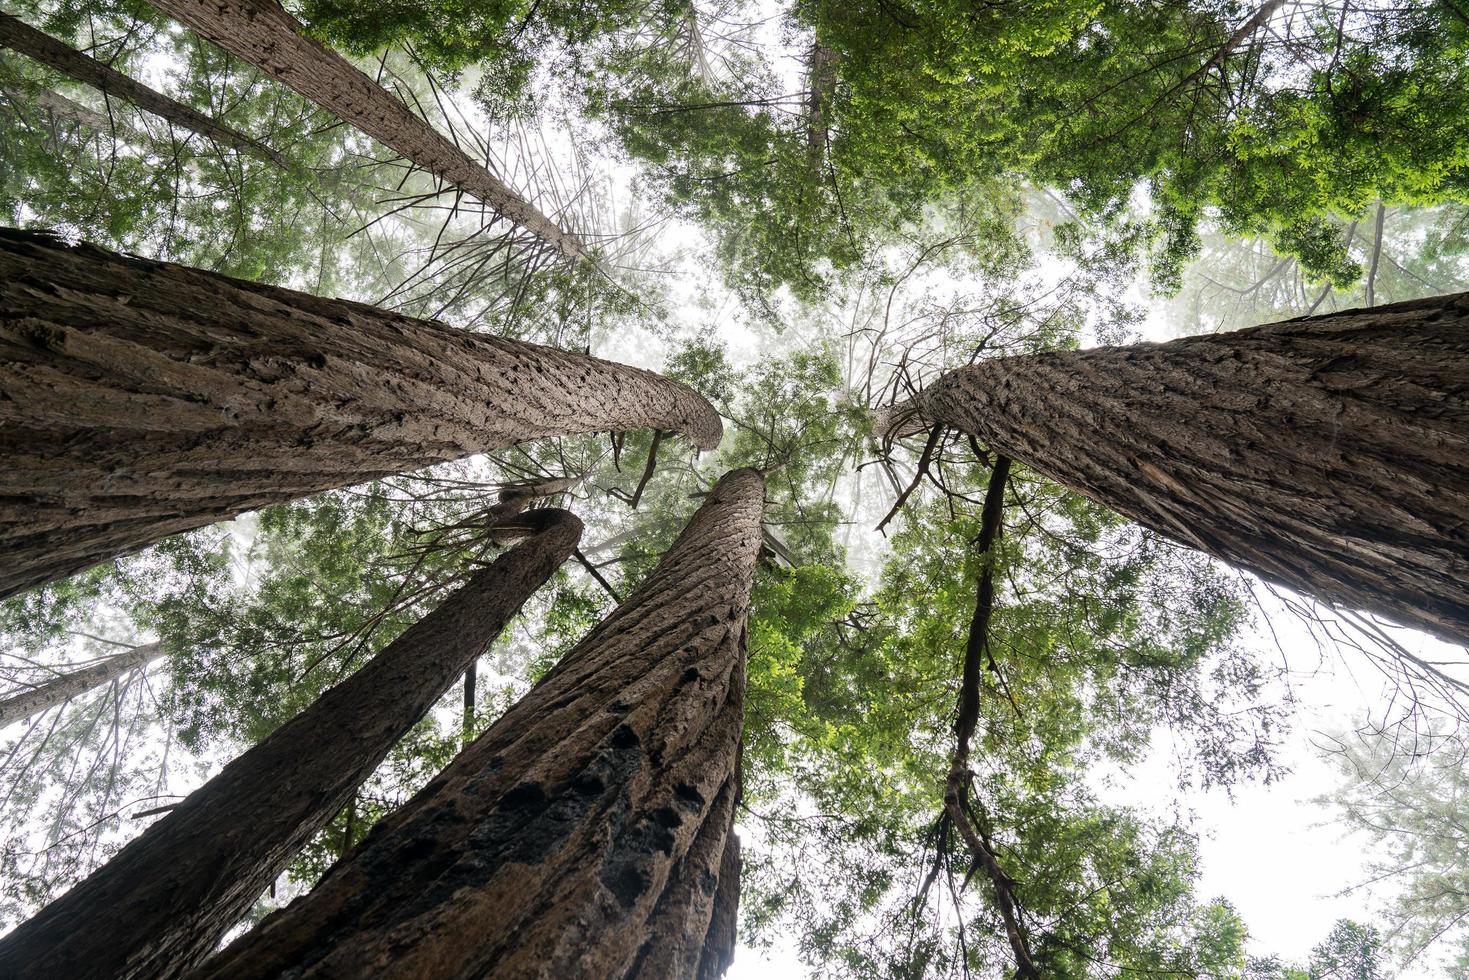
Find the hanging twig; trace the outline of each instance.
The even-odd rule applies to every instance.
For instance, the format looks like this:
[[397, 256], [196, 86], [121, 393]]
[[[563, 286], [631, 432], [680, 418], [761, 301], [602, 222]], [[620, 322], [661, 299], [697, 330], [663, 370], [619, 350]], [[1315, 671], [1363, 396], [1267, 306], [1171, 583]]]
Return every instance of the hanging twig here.
[[911, 482], [899, 495], [891, 509], [877, 526], [876, 530], [882, 532], [885, 527], [896, 515], [908, 498], [918, 486], [927, 473], [931, 460], [941, 432], [941, 426], [934, 426], [931, 430], [926, 444], [919, 459], [917, 469]]

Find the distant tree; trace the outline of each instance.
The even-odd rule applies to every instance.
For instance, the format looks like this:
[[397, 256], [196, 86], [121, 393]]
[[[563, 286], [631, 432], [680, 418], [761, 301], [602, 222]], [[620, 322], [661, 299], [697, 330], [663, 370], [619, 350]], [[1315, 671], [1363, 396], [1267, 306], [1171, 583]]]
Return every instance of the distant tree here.
[[124, 652], [114, 654], [94, 664], [35, 685], [29, 689], [0, 699], [0, 728], [83, 695], [103, 685], [109, 684], [163, 656], [160, 644], [152, 643], [138, 646]]
[[1469, 871], [1463, 858], [1469, 846], [1469, 776], [1465, 764], [1469, 746], [1459, 736], [1429, 736], [1417, 746], [1385, 736], [1349, 738], [1337, 759], [1345, 782], [1322, 802], [1332, 806], [1348, 827], [1362, 833], [1373, 843], [1368, 864], [1372, 879], [1391, 884], [1384, 907], [1385, 945], [1409, 974], [1441, 955], [1455, 976], [1469, 971]]
[[[1223, 785], [1278, 774], [1271, 751], [1282, 712], [1258, 702], [1267, 675], [1235, 639], [1246, 617], [1239, 586], [1215, 566], [1016, 466], [1006, 507], [1007, 531], [994, 548], [989, 639], [980, 649], [978, 713], [958, 803], [1002, 878], [1042, 977], [1091, 977], [1098, 961], [1126, 970], [1226, 976], [1240, 961], [1246, 930], [1236, 913], [1195, 893], [1197, 858], [1189, 829], [1099, 801], [1085, 774], [1135, 764], [1166, 730], [1181, 780]], [[793, 936], [807, 963], [842, 977], [1014, 975], [1016, 959], [991, 871], [959, 836], [945, 797], [954, 760], [954, 702], [964, 678], [967, 627], [976, 612], [976, 585], [988, 563], [974, 544], [982, 529], [983, 465], [961, 444], [936, 463], [953, 497], [906, 504], [877, 588], [869, 598], [825, 567], [774, 570], [761, 586], [752, 638], [752, 718], [746, 756], [748, 817], [762, 832], [747, 852], [745, 919], [755, 940]]]

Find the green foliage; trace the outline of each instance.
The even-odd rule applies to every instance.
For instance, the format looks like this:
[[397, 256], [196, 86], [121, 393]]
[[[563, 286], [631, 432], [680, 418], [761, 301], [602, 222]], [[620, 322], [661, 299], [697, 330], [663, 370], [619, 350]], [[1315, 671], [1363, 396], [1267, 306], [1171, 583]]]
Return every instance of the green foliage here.
[[1100, 2], [988, 5], [981, 13], [947, 0], [900, 4], [832, 4], [819, 1], [799, 4], [798, 17], [840, 55], [842, 87], [833, 157], [837, 167], [926, 198], [998, 170], [1019, 173], [1065, 191], [1088, 213], [1109, 221], [1127, 210], [1135, 188], [1147, 186], [1154, 206], [1155, 270], [1163, 286], [1174, 286], [1179, 267], [1197, 251], [1196, 224], [1210, 211], [1232, 232], [1270, 236], [1281, 251], [1298, 256], [1311, 275], [1345, 285], [1359, 274], [1327, 227], [1332, 215], [1361, 213], [1372, 200], [1419, 205], [1465, 199], [1465, 25], [1446, 4], [1382, 10], [1373, 18], [1350, 19], [1324, 8], [1283, 25], [1269, 24], [1230, 47], [1231, 36], [1254, 14], [1254, 7], [1234, 2], [1142, 5]]
[[[1098, 801], [1085, 773], [1102, 765], [1137, 763], [1161, 726], [1185, 749], [1177, 761], [1180, 779], [1212, 784], [1275, 775], [1271, 752], [1279, 714], [1253, 701], [1264, 674], [1232, 641], [1245, 616], [1238, 586], [1192, 556], [1140, 533], [1074, 495], [1022, 475], [999, 559], [1005, 587], [995, 614], [974, 771], [985, 831], [996, 842], [1030, 920], [1036, 955], [1046, 977], [1089, 977], [1099, 962], [1124, 970], [1176, 970], [1188, 975], [1225, 976], [1242, 962], [1243, 927], [1229, 910], [1195, 901], [1193, 841], [1185, 829]], [[932, 832], [948, 762], [953, 684], [974, 599], [976, 518], [937, 501], [909, 513], [872, 600], [816, 583], [803, 590], [826, 624], [784, 625], [772, 641], [766, 603], [784, 610], [792, 594], [764, 579], [751, 628], [752, 703], [745, 793], [758, 833], [746, 877], [748, 927], [755, 936], [795, 932], [808, 963], [841, 976], [960, 976], [968, 968], [995, 974], [1010, 958], [991, 898], [975, 885], [951, 901], [923, 877], [935, 861]], [[764, 712], [784, 715], [764, 733]]]
[[1313, 948], [1309, 961], [1304, 967], [1287, 965], [1277, 957], [1251, 958], [1244, 974], [1244, 980], [1384, 980], [1387, 976], [1382, 959], [1382, 939], [1375, 928], [1344, 919], [1337, 922], [1325, 940]]

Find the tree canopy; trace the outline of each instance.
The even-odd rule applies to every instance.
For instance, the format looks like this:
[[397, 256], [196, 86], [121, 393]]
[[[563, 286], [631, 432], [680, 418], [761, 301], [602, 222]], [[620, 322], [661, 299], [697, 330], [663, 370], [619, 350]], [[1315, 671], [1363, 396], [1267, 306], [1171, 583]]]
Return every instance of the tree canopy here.
[[[745, 946], [792, 951], [813, 977], [1016, 977], [1018, 939], [1043, 977], [1375, 978], [1437, 958], [1467, 970], [1462, 744], [1443, 727], [1464, 717], [1462, 661], [1424, 661], [1395, 633], [1309, 621], [1387, 672], [1411, 726], [1435, 733], [1427, 763], [1386, 734], [1340, 756], [1354, 777], [1333, 803], [1402, 886], [1373, 921], [1345, 920], [1289, 952], [1260, 948], [1247, 911], [1204, 887], [1197, 800], [1289, 777], [1300, 719], [1267, 588], [952, 430], [891, 431], [885, 412], [948, 370], [995, 358], [1205, 332], [1452, 292], [1469, 277], [1469, 10], [1457, 0], [1370, 7], [1225, 0], [831, 3], [304, 0], [291, 13], [475, 160], [593, 247], [591, 262], [569, 262], [509, 220], [140, 2], [24, 0], [14, 16], [267, 146], [264, 158], [217, 144], [11, 50], [0, 51], [0, 194], [8, 225], [653, 369], [706, 397], [726, 422], [723, 444], [702, 456], [672, 432], [641, 431], [540, 440], [275, 506], [174, 538], [0, 602], [0, 700], [124, 649], [157, 642], [164, 656], [0, 732], [0, 925], [11, 927], [72, 886], [241, 750], [256, 744], [385, 647], [512, 542], [514, 527], [488, 518], [501, 493], [532, 488], [586, 524], [580, 548], [470, 672], [407, 736], [258, 903], [254, 919], [304, 891], [443, 769], [648, 576], [722, 472], [748, 466], [765, 473], [764, 529], [748, 624], [748, 688], [737, 821], [745, 838], [740, 927]], [[984, 581], [990, 588], [962, 826], [946, 813], [966, 655]], [[1168, 775], [1163, 808], [1127, 800], [1121, 777], [1156, 764]], [[984, 499], [993, 482], [999, 506], [987, 551]], [[1002, 872], [986, 874], [966, 826]]]

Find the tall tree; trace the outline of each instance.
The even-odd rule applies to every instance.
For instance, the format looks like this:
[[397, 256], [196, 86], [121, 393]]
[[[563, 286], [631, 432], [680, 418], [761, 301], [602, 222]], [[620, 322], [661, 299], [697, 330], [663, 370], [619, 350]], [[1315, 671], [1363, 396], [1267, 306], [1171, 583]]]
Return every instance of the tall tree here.
[[39, 712], [64, 703], [162, 657], [163, 652], [159, 644], [152, 643], [138, 646], [24, 691], [0, 700], [0, 728]]
[[647, 581], [416, 798], [386, 820], [310, 894], [270, 918], [207, 964], [199, 977], [509, 977], [513, 976], [718, 977], [732, 956], [739, 875], [739, 839], [733, 834], [744, 701], [746, 614], [761, 537], [763, 482], [758, 472], [744, 468], [723, 476]]
[[990, 359], [947, 373], [899, 411], [960, 429], [1055, 480], [1165, 535], [1281, 584], [1332, 602], [1377, 612], [1452, 641], [1469, 643], [1469, 293], [1292, 320], [1226, 334], [1191, 337], [1170, 342]]
[[101, 978], [178, 976], [207, 956], [302, 845], [331, 819], [398, 741], [496, 637], [528, 597], [569, 557], [581, 533], [581, 522], [566, 511], [542, 510], [527, 513], [535, 533], [474, 578], [347, 680], [232, 763], [90, 877], [0, 941], [0, 974], [21, 978]]
[[223, 49], [239, 57], [455, 187], [460, 188], [568, 256], [581, 259], [588, 254], [584, 245], [493, 174], [337, 53], [304, 34], [301, 25], [274, 0], [152, 0], [155, 7], [187, 25]]
[[297, 497], [545, 436], [642, 427], [683, 432], [704, 450], [718, 445], [722, 426], [714, 409], [690, 388], [642, 370], [525, 343], [468, 333], [370, 308], [62, 242], [42, 234], [0, 229], [0, 444], [8, 464], [0, 480], [0, 541], [7, 558], [0, 580], [0, 598], [147, 545], [168, 535]]
[[20, 52], [78, 81], [96, 88], [105, 95], [121, 98], [182, 128], [285, 169], [290, 169], [290, 163], [276, 151], [243, 133], [181, 102], [155, 90], [102, 63], [97, 61], [8, 14], [0, 13], [0, 45]]

